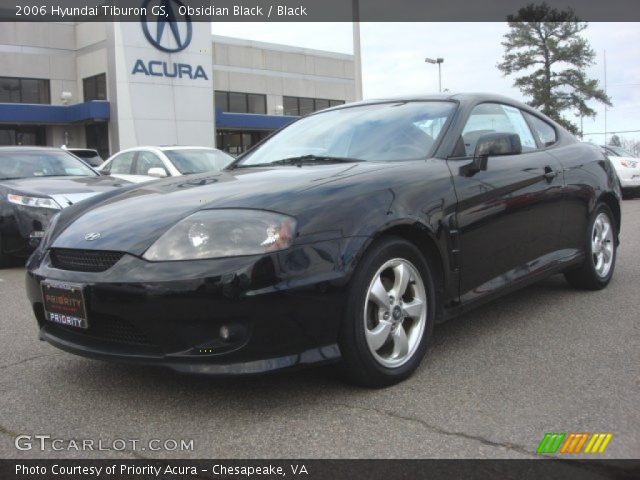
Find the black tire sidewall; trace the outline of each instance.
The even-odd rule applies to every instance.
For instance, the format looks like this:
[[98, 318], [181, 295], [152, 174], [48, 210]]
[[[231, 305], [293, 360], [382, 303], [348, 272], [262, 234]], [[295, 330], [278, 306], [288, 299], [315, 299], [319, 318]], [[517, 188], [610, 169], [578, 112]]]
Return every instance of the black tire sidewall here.
[[[435, 287], [428, 262], [419, 250], [412, 243], [397, 237], [388, 237], [378, 241], [368, 249], [352, 278], [345, 315], [343, 319], [339, 343], [345, 363], [358, 382], [371, 386], [384, 386], [396, 383], [407, 377], [417, 368], [425, 354], [433, 328], [436, 309]], [[380, 364], [373, 356], [367, 344], [365, 334], [364, 309], [365, 301], [372, 278], [381, 266], [387, 261], [394, 258], [402, 258], [408, 260], [418, 271], [422, 278], [427, 297], [427, 317], [424, 332], [418, 348], [407, 362], [398, 367], [390, 368]]]
[[2, 237], [0, 234], [0, 268], [6, 267], [11, 265], [10, 264], [12, 259], [13, 258], [8, 255], [5, 254], [3, 250], [4, 246]]

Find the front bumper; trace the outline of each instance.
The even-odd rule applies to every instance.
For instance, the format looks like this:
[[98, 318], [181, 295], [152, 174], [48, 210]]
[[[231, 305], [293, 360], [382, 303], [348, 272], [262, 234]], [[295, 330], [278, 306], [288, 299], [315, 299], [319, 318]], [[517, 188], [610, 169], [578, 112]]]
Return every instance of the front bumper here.
[[22, 257], [26, 257], [30, 255], [39, 243], [41, 236], [44, 232], [52, 219], [59, 211], [50, 209], [38, 208], [16, 205], [12, 205], [7, 202], [2, 207], [0, 213], [0, 235], [2, 238], [2, 253]]
[[[294, 247], [286, 251], [260, 256], [177, 262], [148, 262], [135, 256], [125, 255], [108, 271], [97, 273], [70, 271], [54, 268], [48, 253], [32, 257], [27, 274], [27, 292], [40, 329], [40, 338], [59, 348], [76, 354], [102, 359], [168, 367], [181, 372], [213, 374], [236, 374], [257, 373], [315, 363], [336, 361], [341, 356], [336, 342], [347, 295], [347, 284], [355, 255], [365, 239], [353, 238], [326, 241]], [[83, 284], [89, 325], [87, 330], [56, 324], [45, 320], [40, 283], [46, 279]], [[231, 333], [226, 340], [220, 335], [222, 325]]]
[[620, 182], [622, 189], [636, 188], [640, 188], [640, 169], [634, 169], [626, 168], [618, 171], [618, 175]]

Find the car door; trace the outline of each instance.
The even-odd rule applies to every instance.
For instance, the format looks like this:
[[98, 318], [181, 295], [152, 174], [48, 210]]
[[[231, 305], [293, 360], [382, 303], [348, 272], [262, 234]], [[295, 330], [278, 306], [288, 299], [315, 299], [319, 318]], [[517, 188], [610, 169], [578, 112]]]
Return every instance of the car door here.
[[[448, 161], [458, 199], [456, 218], [459, 245], [460, 275], [460, 296], [463, 303], [481, 298], [550, 264], [558, 248], [563, 211], [563, 184], [562, 167], [556, 159], [547, 153], [532, 132], [521, 111], [513, 106], [496, 103], [480, 103], [473, 108], [459, 136], [454, 152]], [[507, 133], [519, 135], [522, 148], [521, 154], [489, 157], [481, 170], [469, 169], [478, 140], [486, 133]]]

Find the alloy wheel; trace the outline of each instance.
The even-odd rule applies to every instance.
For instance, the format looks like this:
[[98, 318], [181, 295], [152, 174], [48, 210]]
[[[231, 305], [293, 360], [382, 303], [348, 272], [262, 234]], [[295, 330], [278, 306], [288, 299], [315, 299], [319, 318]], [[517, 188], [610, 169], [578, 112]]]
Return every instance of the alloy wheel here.
[[600, 213], [596, 218], [593, 225], [591, 250], [594, 267], [596, 272], [599, 277], [604, 278], [608, 275], [613, 264], [614, 254], [614, 239], [613, 228], [609, 216], [605, 213]]
[[424, 332], [427, 318], [427, 297], [424, 283], [418, 271], [413, 264], [405, 259], [397, 258], [386, 261], [378, 270], [371, 281], [367, 294], [364, 307], [365, 335], [367, 344], [371, 353], [377, 362], [386, 367], [393, 368], [403, 365], [415, 354]]

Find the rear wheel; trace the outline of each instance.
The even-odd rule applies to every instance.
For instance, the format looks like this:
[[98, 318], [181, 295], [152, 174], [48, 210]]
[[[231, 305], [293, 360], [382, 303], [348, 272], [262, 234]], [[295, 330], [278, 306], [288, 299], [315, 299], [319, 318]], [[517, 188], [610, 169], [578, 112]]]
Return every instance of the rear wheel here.
[[420, 363], [432, 332], [435, 308], [433, 280], [428, 262], [414, 245], [400, 238], [390, 237], [378, 242], [369, 250], [355, 274], [351, 284], [349, 301], [340, 336], [340, 345], [347, 374], [358, 384], [371, 387], [381, 387], [394, 384], [410, 376]]
[[617, 251], [616, 242], [616, 229], [613, 215], [608, 205], [600, 203], [592, 214], [587, 232], [586, 245], [586, 258], [582, 265], [565, 272], [566, 279], [575, 288], [598, 290], [606, 287], [613, 276]]

